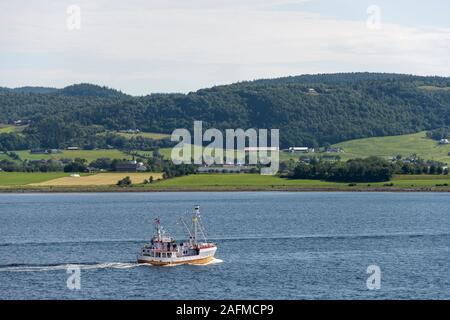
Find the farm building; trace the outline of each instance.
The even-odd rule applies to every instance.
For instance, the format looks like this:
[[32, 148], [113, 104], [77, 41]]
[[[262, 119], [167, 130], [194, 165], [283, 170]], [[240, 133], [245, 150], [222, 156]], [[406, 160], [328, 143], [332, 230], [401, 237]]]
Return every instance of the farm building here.
[[309, 152], [314, 150], [307, 147], [289, 147], [288, 151], [291, 152]]
[[338, 147], [331, 147], [327, 149], [326, 152], [331, 153], [339, 153], [343, 152], [343, 149]]
[[28, 125], [30, 122], [30, 120], [17, 120], [13, 121], [13, 124], [16, 126], [21, 126]]
[[117, 164], [116, 167], [116, 171], [121, 172], [138, 172], [147, 171], [147, 168], [143, 163], [134, 161], [130, 161], [128, 162], [122, 162]]
[[45, 149], [31, 149], [30, 152], [32, 154], [43, 154], [47, 153]]

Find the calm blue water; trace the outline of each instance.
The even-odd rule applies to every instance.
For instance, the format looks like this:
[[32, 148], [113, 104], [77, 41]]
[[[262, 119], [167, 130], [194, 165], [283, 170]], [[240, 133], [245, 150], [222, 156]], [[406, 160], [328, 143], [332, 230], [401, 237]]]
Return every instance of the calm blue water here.
[[[353, 299], [357, 298], [382, 299], [450, 299], [450, 195], [435, 193], [329, 193], [214, 192], [210, 193], [127, 193], [101, 194], [0, 194], [0, 299]], [[149, 267], [134, 264], [136, 255], [144, 241], [151, 236], [153, 219], [159, 214], [165, 228], [180, 239], [184, 230], [175, 221], [195, 204], [201, 205], [203, 219], [210, 239], [216, 239], [219, 248], [215, 256], [224, 262], [203, 266]], [[77, 264], [81, 266], [81, 290], [71, 290], [67, 288], [66, 264]], [[367, 266], [374, 264], [381, 268], [381, 289], [367, 290]]]

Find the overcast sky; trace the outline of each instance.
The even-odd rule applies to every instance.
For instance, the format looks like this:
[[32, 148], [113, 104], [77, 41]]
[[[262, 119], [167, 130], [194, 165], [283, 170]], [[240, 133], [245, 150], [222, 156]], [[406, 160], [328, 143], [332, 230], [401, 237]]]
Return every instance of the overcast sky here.
[[[44, 0], [0, 0], [0, 86], [15, 87], [27, 85], [61, 87], [74, 83], [87, 82], [109, 86], [134, 95], [140, 95], [156, 92], [187, 92], [210, 86], [246, 80], [312, 73], [360, 71], [389, 72], [450, 76], [450, 1], [438, 0], [417, 1], [389, 0], [358, 1], [342, 0], [92, 0], [85, 1]], [[66, 13], [70, 5], [76, 5], [80, 10], [80, 29], [76, 28], [76, 15]]]

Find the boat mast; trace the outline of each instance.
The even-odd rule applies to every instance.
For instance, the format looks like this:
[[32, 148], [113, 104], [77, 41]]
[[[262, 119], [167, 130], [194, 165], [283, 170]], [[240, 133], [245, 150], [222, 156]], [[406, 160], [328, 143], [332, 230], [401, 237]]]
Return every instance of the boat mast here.
[[194, 210], [192, 218], [193, 226], [193, 244], [196, 245], [197, 243], [198, 225], [198, 218], [200, 214], [200, 208], [198, 205], [194, 207]]
[[155, 220], [156, 233], [158, 241], [162, 241], [162, 233], [160, 224], [160, 220], [159, 215]]

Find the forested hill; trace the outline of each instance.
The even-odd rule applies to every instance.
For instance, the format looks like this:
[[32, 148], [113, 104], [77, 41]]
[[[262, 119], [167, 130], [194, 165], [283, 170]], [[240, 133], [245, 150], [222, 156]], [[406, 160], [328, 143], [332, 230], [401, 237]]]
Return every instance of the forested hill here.
[[68, 86], [64, 88], [60, 89], [49, 87], [37, 87], [29, 86], [14, 88], [10, 88], [0, 87], [0, 93], [20, 93], [43, 94], [51, 94], [65, 96], [72, 96], [95, 97], [122, 98], [127, 96], [127, 95], [117, 90], [109, 88], [104, 86], [102, 87], [97, 85], [82, 83]]
[[[68, 142], [82, 144], [94, 131], [136, 128], [144, 131], [169, 133], [176, 128], [192, 128], [193, 120], [203, 120], [206, 127], [227, 128], [279, 128], [282, 146], [295, 145], [317, 146], [356, 138], [402, 134], [441, 127], [450, 124], [450, 78], [387, 74], [361, 73], [310, 75], [244, 82], [204, 89], [187, 94], [154, 94], [143, 97], [132, 97], [112, 89], [86, 84], [73, 86], [48, 93], [21, 92], [8, 90], [0, 90], [0, 124], [19, 119], [31, 120], [30, 126], [23, 132], [33, 144], [39, 144], [43, 147], [55, 147]], [[53, 137], [50, 141], [48, 135]]]

